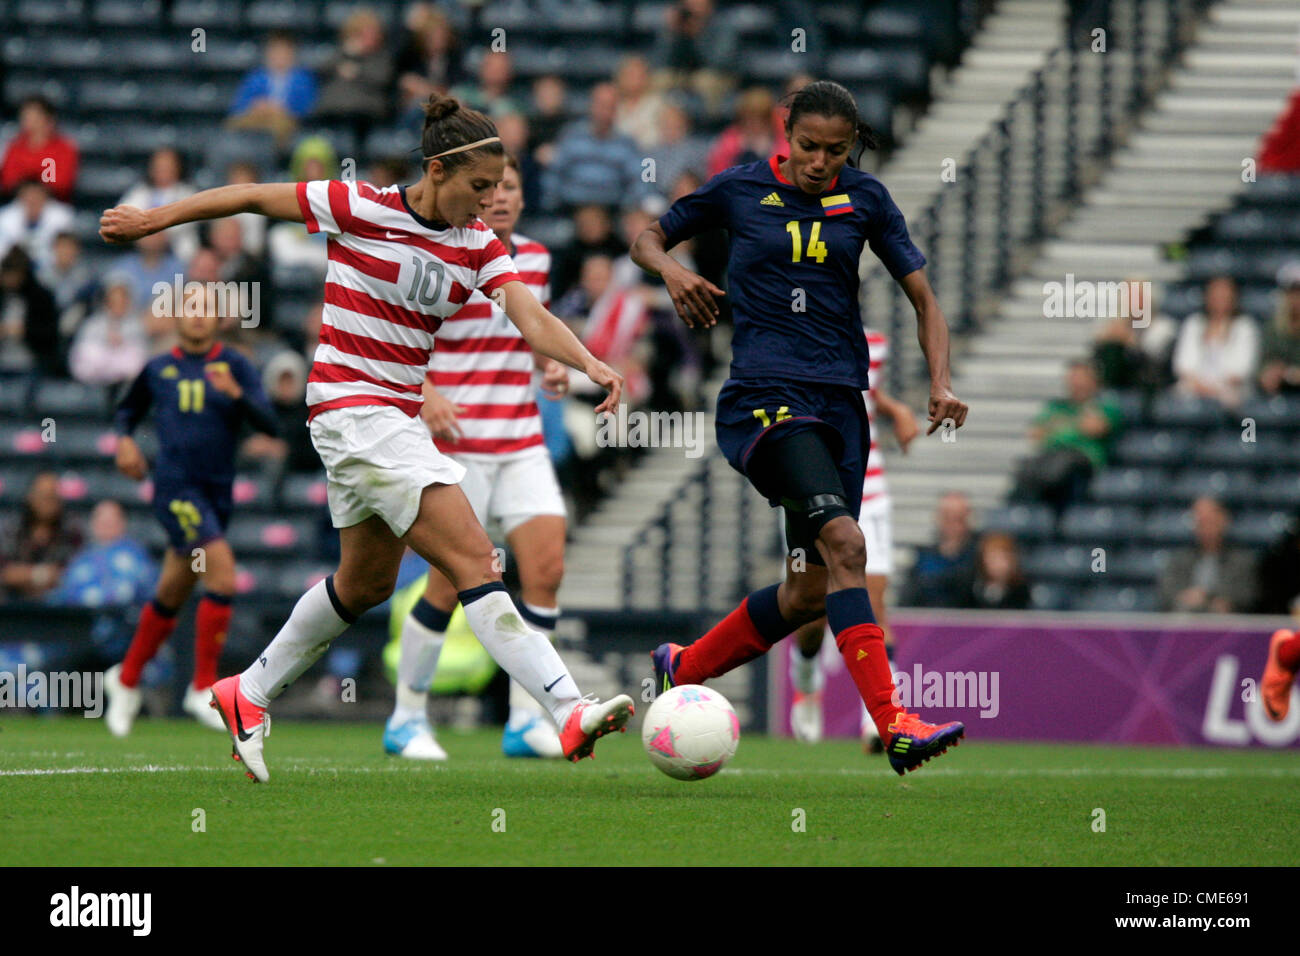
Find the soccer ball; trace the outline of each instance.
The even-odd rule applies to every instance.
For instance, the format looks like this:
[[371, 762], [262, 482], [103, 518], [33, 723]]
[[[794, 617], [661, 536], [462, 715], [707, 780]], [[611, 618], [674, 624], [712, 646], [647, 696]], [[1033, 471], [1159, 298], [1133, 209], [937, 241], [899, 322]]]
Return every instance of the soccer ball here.
[[642, 728], [643, 744], [652, 763], [667, 775], [680, 780], [698, 780], [712, 776], [728, 762], [735, 753], [739, 737], [738, 720], [730, 703], [718, 692], [700, 685], [681, 685], [662, 693], [648, 710]]

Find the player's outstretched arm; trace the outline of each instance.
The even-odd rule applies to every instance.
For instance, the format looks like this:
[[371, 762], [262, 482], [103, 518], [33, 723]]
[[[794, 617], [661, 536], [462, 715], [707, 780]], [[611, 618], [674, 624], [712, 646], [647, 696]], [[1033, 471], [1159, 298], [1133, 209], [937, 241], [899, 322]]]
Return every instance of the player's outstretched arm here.
[[918, 328], [918, 339], [928, 365], [931, 381], [928, 419], [931, 423], [926, 435], [931, 434], [950, 418], [956, 427], [960, 427], [966, 419], [968, 407], [956, 397], [951, 388], [949, 358], [949, 336], [947, 323], [923, 269], [918, 269], [897, 280], [915, 309]]
[[617, 411], [623, 385], [623, 378], [609, 366], [595, 358], [567, 326], [542, 305], [528, 287], [518, 280], [505, 283], [492, 293], [532, 350], [584, 373], [594, 382], [609, 391], [605, 401], [595, 408], [597, 413]]
[[646, 272], [661, 278], [680, 317], [689, 328], [715, 326], [719, 311], [715, 298], [726, 293], [707, 280], [688, 269], [668, 254], [666, 250], [667, 237], [659, 223], [655, 222], [645, 229], [634, 242], [629, 254], [633, 261]]
[[183, 199], [147, 210], [131, 206], [117, 206], [105, 211], [100, 221], [100, 235], [107, 243], [130, 242], [182, 223], [223, 218], [245, 212], [253, 212], [273, 218], [302, 223], [305, 219], [297, 199], [297, 183], [244, 184], [223, 186], [201, 191]]

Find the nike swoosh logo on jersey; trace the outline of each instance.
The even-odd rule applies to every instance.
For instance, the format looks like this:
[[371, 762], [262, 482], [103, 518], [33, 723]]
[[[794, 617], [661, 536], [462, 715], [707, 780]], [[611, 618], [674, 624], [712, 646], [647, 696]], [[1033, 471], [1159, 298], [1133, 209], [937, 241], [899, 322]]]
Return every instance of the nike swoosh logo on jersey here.
[[395, 233], [385, 230], [385, 237], [389, 239], [404, 239], [408, 236], [404, 233]]

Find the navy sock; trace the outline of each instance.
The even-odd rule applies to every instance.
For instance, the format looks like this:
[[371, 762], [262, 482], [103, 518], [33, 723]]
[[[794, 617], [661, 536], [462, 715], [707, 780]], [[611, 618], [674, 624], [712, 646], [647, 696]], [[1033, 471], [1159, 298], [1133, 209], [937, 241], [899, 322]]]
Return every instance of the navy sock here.
[[833, 634], [838, 635], [847, 628], [865, 623], [876, 624], [868, 593], [865, 588], [847, 588], [827, 595], [826, 602], [827, 617]]

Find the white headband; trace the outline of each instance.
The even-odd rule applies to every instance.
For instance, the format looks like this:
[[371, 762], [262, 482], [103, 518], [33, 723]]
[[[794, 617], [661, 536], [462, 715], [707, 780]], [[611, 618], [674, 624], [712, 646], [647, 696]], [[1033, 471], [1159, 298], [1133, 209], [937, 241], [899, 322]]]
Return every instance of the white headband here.
[[482, 145], [494, 142], [500, 142], [500, 136], [493, 136], [468, 144], [433, 155], [424, 157], [425, 160], [431, 160], [446, 155], [475, 148]]

